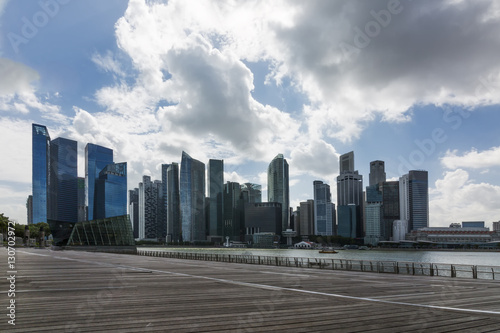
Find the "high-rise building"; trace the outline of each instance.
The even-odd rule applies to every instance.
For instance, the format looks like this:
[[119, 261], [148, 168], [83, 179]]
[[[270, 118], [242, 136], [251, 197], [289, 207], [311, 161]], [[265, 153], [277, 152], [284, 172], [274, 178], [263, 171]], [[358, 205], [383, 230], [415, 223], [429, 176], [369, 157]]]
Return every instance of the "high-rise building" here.
[[99, 178], [99, 173], [108, 165], [113, 163], [113, 150], [94, 144], [88, 143], [85, 148], [85, 179], [87, 215], [87, 220], [94, 220], [95, 198], [95, 190], [96, 182]]
[[400, 219], [404, 221], [408, 221], [408, 232], [422, 228], [428, 227], [429, 223], [429, 208], [428, 185], [428, 172], [421, 170], [411, 170], [408, 174], [401, 177], [399, 183], [400, 207]]
[[78, 183], [77, 187], [79, 188], [77, 189], [78, 195], [78, 222], [86, 221], [86, 207], [85, 200], [86, 202], [85, 191], [85, 178], [83, 177], [78, 177], [77, 181]]
[[500, 232], [500, 221], [496, 221], [498, 222], [492, 222], [492, 231], [499, 232]]
[[373, 185], [382, 182], [386, 181], [385, 165], [384, 161], [377, 160], [375, 161], [370, 162], [369, 184], [369, 185]]
[[222, 237], [223, 215], [223, 199], [224, 179], [223, 174], [224, 170], [223, 165], [223, 160], [210, 159], [208, 165], [208, 178], [207, 176], [208, 184], [208, 190], [209, 198], [208, 196], [209, 203], [208, 207], [209, 211], [208, 228], [208, 235], [211, 237]]
[[314, 235], [321, 235], [325, 236], [334, 234], [332, 219], [332, 206], [331, 199], [330, 186], [320, 181], [317, 180], [313, 182], [314, 192]]
[[250, 183], [245, 183], [240, 186], [241, 190], [241, 194], [243, 199], [245, 203], [258, 203], [262, 202], [261, 195], [261, 185]]
[[382, 220], [383, 216], [382, 212], [383, 198], [383, 194], [381, 190], [381, 183], [376, 183], [366, 187], [366, 194], [365, 215], [366, 227], [364, 240], [365, 244], [377, 245], [381, 238], [381, 225], [383, 224]]
[[206, 240], [205, 207], [205, 164], [193, 158], [183, 151], [181, 160], [180, 181], [180, 199], [182, 226], [182, 240], [190, 242]]
[[29, 195], [27, 199], [26, 205], [27, 211], [27, 223], [28, 225], [33, 224], [33, 196], [31, 195]]
[[314, 200], [311, 199], [304, 202], [300, 202], [300, 235], [305, 236], [314, 235]]
[[48, 218], [60, 222], [70, 222], [74, 223], [78, 222], [78, 195], [77, 156], [77, 141], [61, 138], [57, 138], [51, 141], [50, 154], [50, 167], [49, 176], [48, 199]]
[[163, 239], [162, 231], [163, 229], [162, 225], [161, 206], [163, 193], [161, 181], [158, 180], [152, 181], [150, 176], [143, 176], [143, 182], [139, 183], [139, 200], [138, 204], [139, 212], [139, 239], [149, 239], [156, 240]]
[[36, 124], [32, 124], [32, 174], [33, 216], [33, 223], [47, 222], [48, 196], [50, 157], [50, 146], [51, 140], [46, 126]]
[[171, 163], [167, 169], [167, 173], [166, 184], [163, 185], [167, 188], [167, 242], [179, 242], [181, 239], [181, 225], [180, 193], [179, 176], [179, 167], [178, 163]]
[[234, 241], [239, 241], [244, 227], [243, 218], [243, 201], [241, 198], [241, 188], [239, 183], [235, 182], [228, 182], [224, 186], [223, 198], [224, 204], [223, 224], [222, 235], [224, 240], [228, 237]]
[[282, 154], [278, 154], [269, 165], [267, 174], [268, 178], [268, 202], [278, 202], [282, 204], [282, 229], [283, 231], [287, 229], [289, 225], [289, 167], [286, 160]]
[[94, 211], [94, 219], [101, 219], [125, 215], [127, 214], [127, 162], [122, 163], [112, 163], [106, 166], [100, 171], [99, 176], [95, 183], [96, 184], [94, 196], [95, 200]]
[[280, 203], [272, 202], [266, 202], [262, 203], [244, 203], [244, 217], [245, 223], [244, 227], [245, 241], [253, 241], [253, 235], [261, 233], [272, 233], [276, 235], [281, 235], [281, 226], [282, 220], [281, 216], [282, 208]]
[[130, 220], [133, 230], [133, 235], [134, 239], [138, 239], [139, 237], [139, 189], [137, 188], [132, 189], [134, 190], [129, 190], [129, 212]]
[[395, 220], [400, 220], [400, 208], [399, 185], [399, 181], [384, 181], [382, 184], [382, 200], [383, 204], [381, 226], [381, 239], [387, 241], [391, 240], [393, 228], [393, 224]]
[[[337, 178], [337, 199], [338, 225], [339, 236], [341, 231], [346, 235], [348, 234], [353, 235], [352, 231], [346, 232], [353, 228], [356, 230], [355, 237], [363, 237], [363, 206], [364, 202], [363, 197], [363, 182], [362, 175], [358, 175], [358, 171], [354, 170], [354, 152], [350, 152], [340, 156], [339, 163], [340, 174]], [[346, 220], [354, 217], [355, 220]], [[344, 236], [348, 238], [353, 236]], [[356, 206], [353, 209], [352, 205]]]

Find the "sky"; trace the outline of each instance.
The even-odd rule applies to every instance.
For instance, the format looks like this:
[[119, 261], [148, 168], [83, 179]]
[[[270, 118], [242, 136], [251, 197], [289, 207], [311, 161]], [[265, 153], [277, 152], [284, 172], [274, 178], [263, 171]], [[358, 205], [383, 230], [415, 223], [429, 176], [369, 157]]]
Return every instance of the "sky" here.
[[335, 203], [339, 156], [354, 150], [355, 166], [368, 186], [369, 161], [384, 160], [388, 179], [395, 180], [410, 170], [428, 170], [429, 174], [430, 226], [437, 227], [463, 221], [485, 221], [487, 226], [500, 219], [500, 2], [479, 0], [287, 1], [121, 0], [0, 0], [0, 212], [21, 223], [26, 223], [26, 200], [31, 191], [31, 123], [47, 125], [51, 138], [63, 137], [79, 141], [79, 176], [84, 176], [84, 147], [89, 142], [114, 149], [114, 162], [128, 162], [128, 188], [133, 189], [146, 174], [161, 180], [161, 164], [180, 161], [182, 151], [207, 164], [209, 159], [224, 159], [226, 181], [251, 182], [263, 185], [263, 200], [267, 198], [267, 166], [276, 155], [282, 152], [290, 165], [290, 200], [293, 207], [313, 197], [312, 182], [319, 179], [331, 185], [332, 199]]

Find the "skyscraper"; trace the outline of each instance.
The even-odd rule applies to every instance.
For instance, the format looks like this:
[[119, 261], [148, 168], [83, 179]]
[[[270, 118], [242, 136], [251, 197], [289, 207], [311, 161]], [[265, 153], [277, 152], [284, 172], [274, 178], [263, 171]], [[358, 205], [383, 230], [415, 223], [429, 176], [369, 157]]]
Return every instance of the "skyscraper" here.
[[314, 192], [314, 234], [326, 236], [334, 234], [332, 219], [332, 206], [331, 199], [330, 186], [318, 180], [313, 182]]
[[243, 204], [243, 200], [241, 200], [241, 191], [240, 184], [236, 182], [227, 182], [224, 186], [224, 190], [223, 197], [224, 205], [223, 226], [222, 235], [224, 238], [229, 236], [231, 240], [236, 241], [240, 241], [240, 235], [244, 227], [242, 222]]
[[32, 124], [32, 180], [33, 210], [33, 223], [43, 222], [47, 222], [47, 212], [48, 204], [47, 200], [49, 181], [50, 153], [50, 137], [46, 126], [36, 124]]
[[300, 235], [303, 236], [315, 235], [314, 228], [314, 200], [311, 199], [304, 202], [300, 202]]
[[86, 221], [86, 208], [85, 199], [86, 201], [85, 192], [85, 178], [83, 177], [78, 177], [77, 181], [78, 181], [78, 211], [78, 222]]
[[85, 179], [87, 215], [87, 220], [94, 220], [95, 198], [95, 190], [96, 182], [99, 177], [99, 173], [109, 164], [113, 163], [113, 150], [94, 144], [88, 143], [85, 148]]
[[241, 194], [244, 202], [247, 203], [258, 203], [262, 202], [261, 195], [261, 185], [250, 183], [245, 183], [240, 186], [241, 190]]
[[94, 219], [101, 219], [118, 216], [127, 215], [127, 162], [123, 163], [112, 163], [106, 166], [100, 171], [98, 179], [96, 180], [95, 195], [94, 193], [95, 201]]
[[385, 165], [384, 161], [377, 160], [375, 161], [370, 162], [369, 184], [369, 185], [373, 185], [382, 182], [386, 181]]
[[[354, 152], [350, 152], [340, 156], [339, 163], [340, 174], [337, 178], [337, 199], [338, 225], [339, 235], [352, 238], [352, 231], [354, 227], [356, 237], [363, 237], [363, 181], [362, 176], [357, 173], [359, 172], [354, 170]], [[347, 220], [353, 218], [356, 220]], [[348, 206], [356, 206], [354, 207], [346, 207]], [[342, 230], [344, 234], [340, 234]]]
[[387, 241], [391, 240], [393, 228], [394, 221], [400, 219], [400, 212], [399, 181], [386, 181], [382, 183], [382, 199], [383, 205], [382, 216], [381, 235], [381, 239]]
[[223, 160], [210, 159], [208, 166], [208, 178], [209, 210], [208, 233], [210, 237], [218, 236], [222, 236], [223, 214], [223, 197], [224, 179], [223, 174], [224, 170], [223, 165]]
[[205, 210], [205, 167], [204, 163], [194, 159], [183, 151], [181, 160], [180, 181], [180, 199], [182, 226], [182, 240], [190, 242], [204, 240], [206, 239]]
[[161, 224], [162, 222], [161, 212], [162, 184], [160, 180], [151, 181], [151, 176], [143, 176], [143, 182], [139, 183], [139, 198], [138, 202], [139, 214], [139, 239], [155, 239], [157, 240], [163, 237], [162, 232], [163, 229]]
[[269, 165], [267, 174], [268, 178], [268, 202], [278, 202], [282, 204], [282, 229], [283, 231], [287, 229], [289, 225], [289, 176], [289, 167], [286, 160], [282, 154], [278, 154], [271, 162]]
[[181, 221], [180, 198], [179, 173], [179, 167], [178, 163], [171, 163], [167, 169], [167, 173], [166, 184], [163, 185], [167, 188], [167, 196], [168, 200], [167, 205], [167, 241], [175, 242], [179, 242], [181, 238]]
[[408, 232], [422, 228], [428, 227], [429, 223], [429, 208], [428, 185], [428, 172], [421, 170], [411, 170], [408, 174], [401, 177], [399, 183], [400, 207], [400, 219], [408, 221]]
[[129, 190], [129, 211], [130, 221], [132, 225], [133, 231], [133, 236], [135, 239], [139, 238], [139, 206], [138, 208], [139, 200], [139, 189], [137, 188], [132, 189], [134, 190]]
[[365, 213], [366, 227], [364, 240], [365, 244], [377, 245], [381, 238], [382, 217], [382, 213], [383, 195], [381, 189], [381, 183], [376, 183], [366, 187], [366, 198]]
[[62, 222], [70, 222], [74, 223], [78, 222], [78, 188], [77, 165], [77, 142], [75, 141], [63, 138], [58, 138], [51, 141], [50, 156], [50, 163], [48, 195], [48, 218], [54, 220]]
[[29, 195], [27, 199], [26, 205], [27, 211], [27, 223], [28, 225], [33, 224], [33, 196], [31, 195]]

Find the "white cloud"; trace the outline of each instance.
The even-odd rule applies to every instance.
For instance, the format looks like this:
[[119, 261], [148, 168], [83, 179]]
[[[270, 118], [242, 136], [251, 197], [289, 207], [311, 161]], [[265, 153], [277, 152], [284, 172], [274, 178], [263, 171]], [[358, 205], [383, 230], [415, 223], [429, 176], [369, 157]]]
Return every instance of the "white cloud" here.
[[332, 178], [333, 176], [338, 174], [338, 159], [340, 154], [336, 152], [334, 147], [322, 140], [314, 140], [310, 141], [308, 140], [304, 143], [300, 143], [293, 148], [291, 152], [291, 158], [289, 162], [291, 173], [307, 173], [317, 177], [320, 177], [324, 179]]
[[488, 183], [475, 183], [469, 180], [469, 175], [465, 170], [457, 169], [459, 170], [446, 172], [443, 178], [436, 181], [435, 188], [430, 189], [430, 226], [449, 226], [450, 223], [466, 221], [484, 221], [488, 223], [499, 219], [500, 213], [500, 208], [497, 203], [500, 202], [500, 186], [496, 186]]
[[120, 62], [115, 58], [112, 52], [108, 50], [104, 55], [97, 53], [93, 54], [91, 59], [96, 65], [106, 72], [114, 73], [121, 77], [125, 77], [125, 72], [122, 70]]
[[13, 181], [25, 183], [31, 183], [31, 168], [32, 164], [31, 157], [31, 148], [32, 144], [31, 140], [32, 134], [31, 122], [28, 121], [4, 117], [0, 119], [0, 142], [3, 142], [0, 148], [0, 156], [3, 156], [0, 166], [0, 181]]
[[471, 151], [461, 154], [459, 154], [457, 150], [447, 151], [445, 155], [441, 160], [441, 164], [445, 167], [449, 169], [465, 168], [476, 169], [485, 169], [491, 167], [496, 167], [500, 166], [500, 147], [494, 147], [488, 150], [480, 151], [473, 149]]

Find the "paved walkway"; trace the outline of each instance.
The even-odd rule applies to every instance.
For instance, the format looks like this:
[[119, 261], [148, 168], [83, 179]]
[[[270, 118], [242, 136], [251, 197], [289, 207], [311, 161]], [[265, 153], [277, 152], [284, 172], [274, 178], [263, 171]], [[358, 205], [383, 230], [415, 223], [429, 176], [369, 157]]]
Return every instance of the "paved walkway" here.
[[[8, 325], [8, 298], [9, 280], [3, 277], [0, 283], [2, 293], [0, 308], [4, 309], [0, 326], [0, 332], [98, 332], [102, 331], [133, 332], [155, 331], [164, 332], [364, 332], [500, 332], [500, 281], [442, 278], [269, 266], [159, 258], [128, 255], [30, 249], [18, 249], [16, 253], [15, 302], [15, 326]], [[3, 275], [8, 277], [7, 251], [0, 248], [0, 268]]]

